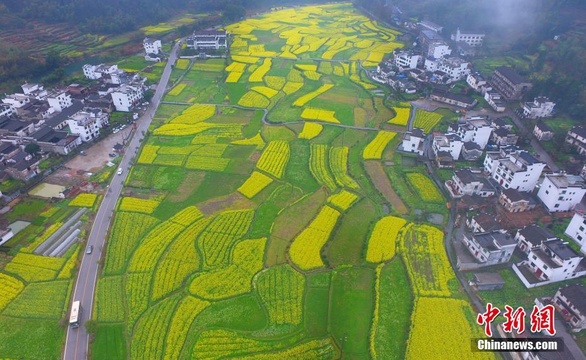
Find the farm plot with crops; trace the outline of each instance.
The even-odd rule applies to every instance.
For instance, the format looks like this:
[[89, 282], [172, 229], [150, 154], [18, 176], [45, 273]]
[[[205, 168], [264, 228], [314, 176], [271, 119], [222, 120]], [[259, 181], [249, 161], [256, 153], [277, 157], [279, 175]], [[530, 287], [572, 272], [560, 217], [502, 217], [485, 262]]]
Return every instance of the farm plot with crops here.
[[[225, 26], [232, 37], [227, 60], [193, 60], [192, 66], [174, 70], [177, 77], [165, 100], [182, 102], [180, 106], [165, 104], [156, 115], [128, 177], [113, 222], [95, 304], [97, 329], [95, 344], [114, 343], [125, 349], [128, 358], [211, 359], [234, 357], [257, 359], [296, 359], [386, 358], [386, 349], [396, 358], [412, 356], [408, 344], [418, 342], [421, 336], [412, 324], [426, 298], [460, 298], [453, 285], [455, 279], [443, 247], [443, 232], [430, 224], [410, 222], [416, 217], [385, 199], [395, 186], [383, 169], [400, 134], [389, 130], [389, 124], [405, 125], [411, 111], [405, 103], [396, 108], [370, 91], [378, 87], [367, 79], [362, 66], [371, 67], [401, 45], [396, 39], [399, 33], [366, 18], [348, 4], [335, 4], [280, 9]], [[444, 202], [441, 194], [428, 179], [402, 176], [402, 185], [426, 201]], [[12, 297], [21, 293], [18, 281], [6, 281]], [[47, 266], [35, 278], [54, 277], [58, 270]], [[468, 324], [464, 307], [454, 321]], [[380, 164], [380, 173], [368, 172], [367, 164]], [[432, 126], [432, 119], [419, 115], [422, 125]], [[381, 182], [389, 186], [383, 192], [378, 188]]]

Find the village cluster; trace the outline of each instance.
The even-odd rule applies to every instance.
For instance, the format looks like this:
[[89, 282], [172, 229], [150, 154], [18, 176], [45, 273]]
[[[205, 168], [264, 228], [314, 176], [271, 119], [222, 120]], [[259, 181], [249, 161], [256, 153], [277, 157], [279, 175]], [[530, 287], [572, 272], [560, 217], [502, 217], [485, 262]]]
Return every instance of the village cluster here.
[[[464, 115], [458, 121], [449, 125], [445, 133], [437, 132], [426, 134], [418, 127], [406, 132], [398, 149], [431, 159], [439, 169], [457, 169], [444, 185], [451, 197], [456, 200], [457, 208], [465, 222], [463, 231], [458, 234], [454, 245], [458, 259], [458, 269], [462, 271], [476, 271], [488, 266], [508, 264], [514, 255], [520, 260], [510, 266], [527, 289], [586, 276], [586, 204], [582, 201], [586, 192], [586, 165], [576, 174], [552, 170], [539, 157], [517, 147], [519, 136], [513, 129], [513, 124], [504, 118]], [[429, 96], [430, 100], [463, 108], [463, 113], [477, 105], [477, 100], [470, 96], [450, 93], [448, 85], [464, 79], [470, 88], [481, 95], [496, 113], [504, 112], [506, 102], [520, 101], [533, 84], [509, 67], [497, 67], [489, 80], [473, 71], [471, 63], [463, 58], [473, 54], [483, 41], [486, 34], [458, 31], [451, 36], [452, 43], [448, 44], [439, 33], [443, 27], [427, 21], [418, 22], [420, 32], [418, 48], [409, 51], [396, 50], [390, 59], [382, 63], [371, 74], [373, 79], [406, 93], [415, 93], [422, 83], [434, 84], [435, 88]], [[573, 283], [564, 286], [549, 297], [536, 299], [536, 304], [542, 306], [552, 303], [572, 330], [579, 331], [586, 328], [586, 286]], [[540, 119], [552, 116], [555, 103], [540, 95], [532, 101], [522, 102], [513, 115], [519, 120], [537, 119], [531, 133], [538, 142], [552, 141], [555, 132]], [[497, 272], [477, 272], [469, 283], [478, 290], [501, 289], [505, 282]], [[586, 127], [575, 126], [567, 132], [564, 145], [580, 154], [586, 153]], [[575, 243], [575, 247], [556, 236], [546, 227], [535, 224], [536, 220], [550, 223], [552, 218], [568, 218], [572, 219], [563, 233]], [[483, 155], [482, 168], [462, 168], [456, 162], [467, 161], [480, 161]], [[460, 56], [452, 56], [452, 46]]]

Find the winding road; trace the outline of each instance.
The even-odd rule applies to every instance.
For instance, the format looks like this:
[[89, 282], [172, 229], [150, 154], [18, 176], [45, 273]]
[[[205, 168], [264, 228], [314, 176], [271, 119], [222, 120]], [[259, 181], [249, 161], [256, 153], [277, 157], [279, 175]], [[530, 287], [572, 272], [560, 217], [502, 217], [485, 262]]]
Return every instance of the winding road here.
[[84, 254], [80, 267], [73, 292], [72, 302], [79, 300], [81, 304], [80, 326], [76, 328], [68, 327], [65, 347], [63, 355], [63, 360], [80, 360], [88, 358], [89, 337], [85, 327], [86, 320], [91, 319], [100, 260], [103, 255], [107, 234], [117, 201], [121, 193], [132, 159], [138, 152], [143, 135], [148, 128], [165, 92], [172, 70], [172, 64], [175, 63], [181, 42], [177, 42], [171, 52], [164, 70], [149, 107], [136, 123], [137, 127], [121, 160], [119, 167], [123, 169], [122, 174], [114, 175], [107, 192], [98, 210], [91, 229], [87, 244], [92, 245], [95, 250], [92, 254]]

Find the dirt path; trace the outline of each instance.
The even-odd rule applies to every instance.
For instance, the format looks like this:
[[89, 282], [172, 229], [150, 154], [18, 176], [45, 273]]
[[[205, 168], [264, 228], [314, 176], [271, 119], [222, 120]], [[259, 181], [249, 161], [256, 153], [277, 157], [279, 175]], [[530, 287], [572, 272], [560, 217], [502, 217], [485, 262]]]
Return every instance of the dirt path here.
[[389, 179], [384, 170], [380, 161], [373, 160], [375, 161], [365, 161], [365, 169], [377, 189], [398, 213], [402, 215], [408, 214], [409, 210], [397, 194], [392, 187]]

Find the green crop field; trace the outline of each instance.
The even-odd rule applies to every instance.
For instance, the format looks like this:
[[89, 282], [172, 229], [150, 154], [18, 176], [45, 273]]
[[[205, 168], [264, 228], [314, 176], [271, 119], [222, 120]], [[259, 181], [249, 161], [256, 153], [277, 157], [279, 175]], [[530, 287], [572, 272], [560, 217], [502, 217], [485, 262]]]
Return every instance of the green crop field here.
[[[426, 329], [420, 322], [438, 304], [445, 306], [451, 318], [445, 327], [453, 342], [468, 342], [480, 329], [466, 315], [472, 311], [455, 284], [455, 276], [443, 248], [443, 231], [415, 212], [446, 214], [443, 195], [426, 176], [422, 167], [402, 167], [400, 155], [393, 153], [410, 112], [406, 105], [396, 108], [370, 91], [379, 87], [366, 78], [363, 67], [371, 68], [403, 44], [395, 39], [402, 34], [368, 19], [347, 3], [280, 9], [226, 26], [231, 35], [229, 59], [183, 61], [175, 66], [164, 102], [158, 110], [125, 183], [124, 192], [113, 217], [92, 314], [95, 325], [89, 356], [98, 359], [213, 359], [237, 357], [251, 359], [376, 359], [425, 358], [431, 348], [441, 348], [444, 338], [437, 325]], [[75, 264], [77, 249], [61, 259], [30, 256], [31, 245], [13, 257], [0, 273], [0, 290], [7, 294], [0, 301], [0, 339], [0, 358], [58, 358], [65, 334], [58, 323], [65, 315], [71, 291], [71, 269]], [[14, 209], [14, 218], [37, 219], [34, 230], [20, 236], [27, 245], [55, 230], [48, 222], [62, 223], [64, 208], [49, 214], [44, 202], [31, 201]], [[415, 125], [431, 130], [443, 115], [416, 111]], [[482, 354], [453, 346], [445, 358], [482, 358]], [[119, 66], [144, 71], [142, 62], [131, 58]], [[162, 24], [144, 30], [154, 34], [168, 30]], [[147, 71], [154, 80], [163, 69], [155, 65]], [[85, 196], [72, 205], [90, 206], [92, 198]], [[18, 346], [17, 337], [25, 337], [25, 346]]]

